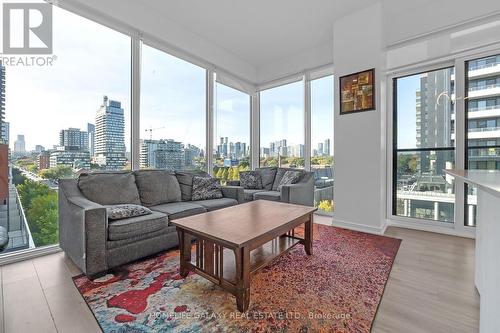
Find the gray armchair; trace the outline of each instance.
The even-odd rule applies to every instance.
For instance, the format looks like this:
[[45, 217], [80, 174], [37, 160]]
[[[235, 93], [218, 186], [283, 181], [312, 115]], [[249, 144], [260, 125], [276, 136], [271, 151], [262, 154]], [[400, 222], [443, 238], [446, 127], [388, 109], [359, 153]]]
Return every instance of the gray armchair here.
[[[244, 200], [245, 202], [262, 199], [309, 206], [314, 206], [314, 172], [301, 171], [303, 174], [298, 183], [281, 186], [281, 191], [277, 190], [284, 173], [289, 170], [297, 171], [297, 169], [279, 168], [269, 167], [271, 168], [258, 168], [254, 170], [260, 173], [262, 181], [262, 189], [243, 189]], [[240, 186], [240, 181], [228, 181], [227, 185], [234, 186]]]

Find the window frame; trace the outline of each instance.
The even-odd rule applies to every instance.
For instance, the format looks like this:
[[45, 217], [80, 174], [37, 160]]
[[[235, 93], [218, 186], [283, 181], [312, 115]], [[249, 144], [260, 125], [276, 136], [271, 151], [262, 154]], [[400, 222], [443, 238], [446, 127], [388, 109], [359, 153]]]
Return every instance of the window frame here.
[[393, 194], [394, 172], [393, 168], [394, 162], [393, 154], [394, 150], [393, 134], [395, 125], [393, 109], [396, 97], [393, 85], [393, 79], [447, 67], [455, 66], [455, 92], [456, 96], [455, 103], [455, 167], [460, 168], [466, 168], [467, 159], [466, 130], [467, 126], [464, 97], [466, 93], [466, 70], [465, 65], [467, 61], [475, 60], [481, 58], [496, 56], [500, 55], [500, 44], [480, 48], [446, 57], [431, 60], [425, 63], [402, 67], [386, 72], [387, 80], [386, 84], [387, 94], [386, 106], [387, 112], [387, 121], [386, 158], [389, 166], [386, 171], [388, 181], [386, 187], [386, 220], [388, 225], [448, 234], [471, 238], [475, 237], [476, 227], [465, 225], [466, 217], [465, 183], [459, 179], [455, 179], [455, 222], [450, 224], [414, 218], [398, 216], [393, 214]]
[[[415, 217], [408, 217], [397, 215], [397, 154], [400, 152], [427, 152], [454, 151], [455, 164], [456, 166], [456, 156], [457, 144], [455, 139], [455, 147], [426, 147], [398, 148], [397, 135], [398, 137], [398, 110], [397, 105], [398, 101], [397, 88], [397, 80], [413, 76], [447, 69], [454, 68], [454, 65], [441, 65], [443, 66], [430, 67], [433, 69], [422, 69], [407, 73], [403, 75], [396, 75], [390, 79], [392, 86], [392, 95], [393, 95], [391, 111], [392, 115], [392, 131], [391, 135], [392, 147], [392, 165], [391, 190], [391, 208], [390, 212], [392, 217], [401, 218], [409, 222], [414, 221], [418, 221], [415, 223], [425, 222], [431, 225], [442, 226], [451, 225], [455, 224], [457, 213], [454, 207], [454, 219], [453, 223], [438, 220], [434, 220]], [[455, 190], [455, 201], [454, 205], [456, 205], [456, 187]], [[457, 90], [455, 86], [455, 95]], [[455, 107], [455, 115], [456, 113], [456, 105]], [[455, 133], [456, 131], [456, 124], [455, 126]]]

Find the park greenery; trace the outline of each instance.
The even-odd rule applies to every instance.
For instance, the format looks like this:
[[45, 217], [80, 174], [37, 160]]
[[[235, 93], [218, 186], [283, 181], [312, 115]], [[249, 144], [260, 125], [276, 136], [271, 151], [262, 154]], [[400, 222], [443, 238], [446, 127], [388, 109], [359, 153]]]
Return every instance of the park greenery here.
[[402, 154], [398, 156], [397, 161], [397, 172], [399, 175], [403, 175], [414, 174], [417, 172], [417, 166], [418, 162], [417, 160], [417, 156], [413, 154]]
[[27, 221], [34, 242], [37, 247], [42, 246], [56, 244], [58, 241], [58, 196], [56, 191], [52, 190], [46, 185], [42, 183], [30, 180], [23, 176], [18, 169], [13, 169], [13, 181], [17, 188]]
[[62, 165], [61, 165], [56, 166], [58, 167], [41, 170], [38, 175], [42, 178], [54, 181], [58, 181], [59, 179], [70, 178], [74, 176], [73, 170], [70, 166]]

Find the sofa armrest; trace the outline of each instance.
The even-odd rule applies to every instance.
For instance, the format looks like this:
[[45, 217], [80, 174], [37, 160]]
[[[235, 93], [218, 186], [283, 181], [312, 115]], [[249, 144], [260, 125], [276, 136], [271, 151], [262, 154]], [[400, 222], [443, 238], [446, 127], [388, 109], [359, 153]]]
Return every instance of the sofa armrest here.
[[242, 187], [238, 186], [223, 186], [222, 188], [223, 196], [226, 198], [231, 198], [237, 200], [239, 204], [243, 203], [244, 201], [244, 191]]
[[[59, 236], [60, 246], [66, 253], [83, 272], [89, 276], [96, 276], [108, 269], [106, 255], [107, 227], [107, 215], [105, 207], [87, 199], [82, 195], [77, 195], [72, 187], [77, 185], [67, 182], [60, 182], [59, 187]], [[71, 193], [71, 197], [66, 195]]]
[[291, 184], [282, 186], [281, 191], [281, 201], [293, 204], [296, 204], [308, 206], [314, 206], [314, 187], [307, 183], [298, 183], [296, 184]]

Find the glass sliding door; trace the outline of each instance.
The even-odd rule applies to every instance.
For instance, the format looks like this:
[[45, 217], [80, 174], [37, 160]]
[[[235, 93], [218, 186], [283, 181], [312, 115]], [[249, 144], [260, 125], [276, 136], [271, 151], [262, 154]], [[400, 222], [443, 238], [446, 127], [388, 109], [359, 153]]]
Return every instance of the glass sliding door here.
[[215, 100], [213, 158], [213, 175], [224, 182], [230, 180], [239, 180], [239, 171], [250, 170], [250, 95], [217, 82], [215, 84]]
[[311, 171], [314, 172], [315, 182], [315, 204], [318, 208], [318, 212], [325, 214], [332, 214], [334, 209], [333, 198], [333, 188], [334, 184], [333, 169], [334, 158], [333, 131], [334, 103], [333, 99], [334, 89], [333, 75], [324, 77], [310, 81], [311, 93]]
[[[466, 101], [465, 105], [466, 133], [465, 147], [466, 163], [465, 168], [473, 170], [500, 170], [500, 55], [495, 55], [469, 61], [465, 65], [465, 87]], [[476, 226], [475, 216], [477, 200], [476, 193], [476, 188], [465, 184], [465, 226]]]
[[143, 45], [142, 50], [140, 123], [140, 165], [141, 169], [192, 170], [206, 170], [205, 150], [206, 115], [206, 70], [147, 45]]
[[58, 243], [58, 183], [60, 179], [77, 177], [80, 173], [97, 170], [121, 170], [130, 168], [130, 131], [131, 39], [127, 36], [57, 7], [53, 7], [53, 60], [51, 64], [39, 62], [32, 66], [0, 64], [1, 107], [2, 111], [0, 147], [0, 225], [8, 231], [9, 242], [0, 254], [23, 249], [33, 249]]
[[295, 168], [304, 168], [304, 81], [300, 81], [261, 91], [260, 94], [260, 166], [277, 166]]
[[441, 69], [394, 79], [393, 84], [394, 97], [393, 162], [393, 215], [431, 220], [439, 222], [454, 223], [455, 196], [454, 191], [454, 179], [444, 174], [443, 169], [453, 168], [455, 164], [455, 109], [453, 100], [455, 92], [454, 67]]

